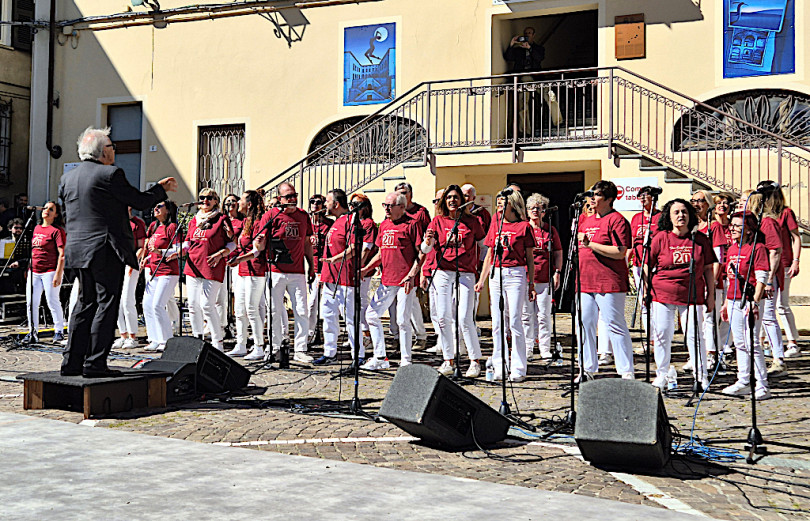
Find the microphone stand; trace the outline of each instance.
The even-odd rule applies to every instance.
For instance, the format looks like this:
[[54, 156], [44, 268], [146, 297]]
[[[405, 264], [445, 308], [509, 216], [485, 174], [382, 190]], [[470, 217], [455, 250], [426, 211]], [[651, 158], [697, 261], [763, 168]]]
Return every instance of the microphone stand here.
[[[556, 317], [553, 276], [555, 272], [554, 265], [554, 260], [551, 230], [551, 219], [549, 215], [549, 239], [547, 245], [547, 250], [549, 261], [549, 285], [548, 290], [551, 300], [552, 332], [551, 349], [552, 357], [546, 365], [546, 369], [562, 359], [561, 353], [557, 348], [558, 341], [557, 340]], [[557, 230], [559, 226], [559, 215], [557, 210], [553, 210]]]
[[[645, 239], [641, 264], [642, 268], [642, 275], [639, 279], [643, 285], [644, 297], [642, 304], [647, 310], [646, 316], [645, 347], [645, 382], [650, 384], [651, 366], [651, 321], [652, 311], [651, 307], [652, 297], [652, 262], [650, 250], [651, 250], [652, 232], [652, 222], [658, 199], [658, 194], [652, 194], [652, 204], [650, 210], [650, 217]], [[644, 283], [643, 268], [646, 262], [648, 276], [649, 280], [646, 284]], [[642, 227], [644, 215], [642, 208]], [[641, 295], [640, 290], [636, 294]]]
[[362, 339], [361, 334], [360, 320], [361, 314], [361, 257], [364, 237], [359, 233], [362, 228], [360, 213], [361, 206], [355, 210], [353, 219], [354, 237], [355, 260], [353, 268], [354, 274], [354, 297], [353, 301], [354, 311], [354, 332], [353, 361], [352, 366], [354, 379], [353, 384], [354, 393], [349, 409], [352, 414], [359, 416], [363, 416], [371, 419], [373, 417], [363, 410], [359, 397], [359, 371], [360, 367], [359, 354], [359, 347]]
[[[455, 346], [454, 361], [455, 367], [452, 379], [458, 381], [465, 379], [460, 368], [460, 327], [459, 320], [460, 298], [460, 287], [459, 256], [459, 237], [458, 231], [460, 220], [463, 214], [463, 210], [459, 209], [455, 221], [454, 226], [450, 233], [450, 237], [454, 238], [455, 260], [455, 295], [456, 305], [454, 310], [455, 328]], [[437, 262], [437, 270], [439, 265]]]
[[[501, 327], [500, 329], [501, 347], [501, 388], [502, 394], [499, 412], [513, 423], [521, 427], [532, 431], [536, 431], [536, 427], [527, 423], [519, 417], [519, 414], [512, 414], [507, 398], [507, 392], [506, 381], [508, 377], [506, 373], [507, 368], [506, 359], [508, 348], [506, 341], [505, 329], [507, 326], [505, 322], [505, 301], [503, 283], [503, 263], [504, 245], [502, 239], [502, 231], [505, 218], [506, 204], [505, 200], [503, 208], [498, 217], [498, 232], [496, 236], [495, 250], [494, 254], [498, 260], [499, 286], [499, 311]], [[495, 272], [490, 273], [490, 279], [494, 278]], [[516, 313], [521, 311], [512, 309], [512, 313]], [[526, 416], [533, 418], [534, 414]], [[523, 348], [525, 351], [525, 344]]]
[[[318, 345], [323, 343], [321, 328], [320, 304], [321, 300], [321, 288], [320, 277], [314, 288], [317, 297], [315, 335], [313, 339], [313, 344]], [[315, 247], [315, 252], [320, 251], [321, 247], [321, 234], [320, 229], [321, 221], [323, 218], [325, 210], [322, 210], [317, 213], [312, 213], [313, 226], [315, 233], [316, 240]], [[321, 267], [316, 264], [316, 268], [320, 274]]]
[[[691, 395], [684, 406], [691, 407], [693, 403], [694, 399], [698, 398], [703, 390], [701, 385], [700, 378], [703, 361], [700, 354], [700, 341], [699, 337], [700, 333], [697, 326], [697, 291], [696, 284], [697, 275], [695, 272], [695, 250], [696, 243], [695, 239], [698, 232], [697, 227], [691, 231], [691, 256], [689, 266], [689, 289], [687, 301], [687, 316], [686, 325], [689, 326], [689, 313], [691, 305], [692, 322], [691, 326], [693, 331], [694, 369], [694, 376]], [[688, 342], [688, 332], [684, 331], [685, 339], [685, 343]]]

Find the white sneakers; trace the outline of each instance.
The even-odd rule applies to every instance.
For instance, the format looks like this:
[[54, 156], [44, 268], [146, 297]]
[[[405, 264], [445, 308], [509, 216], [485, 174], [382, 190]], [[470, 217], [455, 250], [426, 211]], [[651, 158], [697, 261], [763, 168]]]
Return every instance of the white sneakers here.
[[442, 364], [438, 369], [439, 373], [445, 376], [449, 376], [453, 374], [454, 372], [454, 368], [450, 361], [445, 360]]
[[542, 359], [549, 359], [553, 358], [553, 354], [550, 348], [546, 347], [545, 347], [541, 349], [540, 354]]
[[614, 358], [612, 354], [610, 353], [603, 353], [599, 355], [598, 361], [598, 365], [600, 366], [609, 365], [613, 363], [614, 362]]
[[158, 343], [153, 341], [148, 344], [144, 349], [144, 351], [151, 352], [157, 352], [159, 347]]
[[474, 378], [479, 377], [481, 373], [481, 369], [480, 364], [476, 361], [472, 361], [468, 369], [465, 374], [465, 377], [470, 378]]
[[635, 378], [634, 373], [630, 372], [626, 373], [623, 373], [621, 376], [622, 379], [627, 380], [634, 380]]
[[379, 370], [390, 369], [390, 364], [387, 359], [379, 359], [375, 357], [370, 357], [361, 367], [361, 369], [373, 371]]
[[127, 339], [123, 337], [120, 337], [114, 341], [112, 345], [112, 349], [122, 349], [125, 341]]
[[112, 349], [135, 349], [139, 347], [139, 342], [134, 338], [126, 337], [120, 337], [114, 341], [112, 345]]
[[313, 362], [314, 358], [305, 352], [300, 351], [296, 351], [293, 356], [293, 360], [298, 362], [305, 363], [309, 364]]
[[793, 345], [789, 345], [784, 354], [785, 359], [786, 358], [792, 358], [797, 357], [801, 355], [801, 349], [798, 345], [792, 344]]
[[249, 361], [262, 360], [265, 358], [265, 353], [262, 347], [254, 347], [251, 352], [244, 357], [244, 359]]
[[667, 390], [667, 377], [664, 375], [659, 375], [653, 380], [652, 385], [659, 388], [662, 392]]
[[228, 357], [229, 356], [234, 357], [239, 357], [244, 356], [248, 354], [248, 352], [245, 346], [243, 345], [239, 345], [237, 344], [234, 349], [226, 353]]
[[575, 384], [579, 384], [583, 382], [584, 381], [590, 381], [594, 380], [594, 377], [592, 373], [585, 371], [582, 372], [582, 373], [575, 378], [574, 382]]
[[751, 391], [749, 384], [745, 383], [745, 384], [738, 381], [722, 390], [722, 394], [730, 395], [735, 396], [741, 396], [750, 395]]

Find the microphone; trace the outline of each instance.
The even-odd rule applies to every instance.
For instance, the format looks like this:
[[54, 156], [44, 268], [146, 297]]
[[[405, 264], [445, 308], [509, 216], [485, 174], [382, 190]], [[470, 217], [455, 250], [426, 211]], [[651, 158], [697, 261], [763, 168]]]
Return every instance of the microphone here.
[[457, 210], [461, 210], [469, 206], [474, 204], [474, 201], [471, 201], [467, 202], [458, 207]]
[[594, 196], [594, 192], [592, 190], [588, 190], [588, 191], [583, 192], [576, 195], [575, 200], [577, 201], [581, 201], [587, 198], [590, 198]]
[[640, 196], [646, 193], [652, 196], [660, 196], [664, 190], [660, 187], [655, 186], [645, 186], [638, 190], [637, 197], [642, 197]]
[[185, 203], [177, 205], [178, 208], [188, 208], [201, 204], [199, 201], [195, 201], [193, 202]]
[[780, 188], [779, 184], [775, 182], [770, 180], [760, 182], [757, 186], [757, 189], [752, 193], [755, 193], [763, 195], [767, 195], [774, 192]]
[[547, 213], [551, 213], [555, 212], [559, 210], [558, 206], [552, 206], [545, 209], [546, 214]]
[[513, 193], [515, 189], [509, 188], [507, 187], [500, 191], [496, 196], [497, 197], [507, 197]]
[[316, 215], [325, 213], [328, 210], [324, 209], [319, 210], [310, 212], [311, 215]]
[[42, 206], [26, 206], [25, 209], [29, 211], [41, 211], [46, 207]]

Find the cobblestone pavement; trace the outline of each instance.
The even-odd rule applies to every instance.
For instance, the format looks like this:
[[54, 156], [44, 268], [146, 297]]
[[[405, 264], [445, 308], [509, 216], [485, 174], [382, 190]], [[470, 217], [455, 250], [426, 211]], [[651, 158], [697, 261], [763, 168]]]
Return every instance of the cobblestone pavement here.
[[[789, 361], [790, 375], [773, 382], [773, 399], [757, 404], [758, 425], [766, 441], [769, 456], [752, 466], [743, 460], [710, 463], [695, 457], [675, 457], [663, 471], [643, 475], [598, 469], [582, 461], [571, 436], [563, 435], [540, 440], [537, 434], [511, 432], [525, 439], [511, 438], [487, 454], [479, 451], [445, 452], [416, 443], [393, 424], [359, 419], [331, 411], [335, 406], [347, 406], [353, 394], [352, 378], [334, 378], [339, 366], [317, 369], [295, 362], [289, 370], [264, 369], [252, 376], [250, 395], [231, 398], [207, 397], [203, 401], [98, 420], [94, 426], [208, 443], [231, 444], [238, 450], [261, 450], [369, 464], [384, 467], [448, 475], [677, 509], [721, 519], [805, 519], [810, 513], [810, 421], [807, 410], [810, 355]], [[688, 439], [694, 416], [694, 434], [712, 447], [728, 447], [741, 451], [750, 425], [750, 401], [709, 392], [698, 408], [684, 406], [688, 395], [683, 390], [665, 399], [670, 422]], [[20, 373], [58, 369], [62, 349], [45, 343], [39, 348], [11, 349], [7, 326], [0, 333], [0, 410], [77, 423], [83, 421], [79, 413], [53, 410], [22, 411], [22, 385], [13, 378]], [[530, 423], [545, 427], [544, 421], [566, 414], [570, 398], [561, 396], [568, 379], [568, 366], [548, 368], [535, 358], [526, 381], [512, 386], [507, 397], [513, 409], [537, 415]], [[395, 369], [373, 373], [362, 371], [358, 392], [366, 412], [376, 413], [395, 373]], [[496, 409], [501, 401], [501, 386], [485, 382], [483, 377], [464, 387]], [[154, 356], [139, 350], [115, 352], [110, 365], [129, 366], [137, 360]], [[413, 361], [438, 366], [440, 357], [418, 350]], [[489, 322], [481, 322], [484, 354], [490, 353]], [[711, 391], [718, 390], [735, 380], [732, 373], [717, 377]], [[685, 349], [677, 345], [673, 360], [679, 368], [686, 360]], [[559, 331], [570, 332], [570, 320], [559, 315]], [[636, 375], [643, 378], [643, 357], [636, 356]], [[616, 377], [613, 366], [603, 369], [598, 377]], [[689, 389], [691, 379], [683, 374], [679, 381], [681, 389]], [[388, 349], [393, 363], [399, 360], [395, 349]], [[810, 344], [804, 336], [802, 346], [809, 353]], [[638, 346], [639, 333], [634, 333], [634, 346]]]

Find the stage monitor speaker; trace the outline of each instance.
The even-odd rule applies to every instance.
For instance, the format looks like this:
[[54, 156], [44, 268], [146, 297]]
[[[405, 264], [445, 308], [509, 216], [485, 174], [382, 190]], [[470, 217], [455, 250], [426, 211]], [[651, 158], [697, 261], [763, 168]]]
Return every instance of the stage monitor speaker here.
[[166, 347], [160, 359], [167, 361], [196, 363], [196, 386], [198, 392], [220, 393], [239, 390], [247, 386], [250, 379], [250, 372], [244, 367], [203, 340], [192, 337], [173, 337], [167, 341]]
[[668, 462], [671, 452], [671, 432], [663, 400], [659, 389], [641, 381], [610, 378], [583, 383], [580, 390], [575, 427], [575, 438], [584, 459], [598, 466], [640, 468], [661, 468]]
[[417, 437], [427, 444], [455, 450], [476, 447], [476, 440], [482, 447], [491, 445], [504, 439], [511, 423], [508, 419], [431, 367], [423, 364], [414, 364], [399, 369], [382, 404], [379, 412], [381, 416], [410, 434]]
[[143, 364], [139, 369], [147, 371], [157, 371], [171, 374], [166, 383], [166, 399], [167, 403], [176, 403], [195, 399], [197, 395], [196, 384], [196, 363], [177, 361], [159, 360], [151, 360]]

